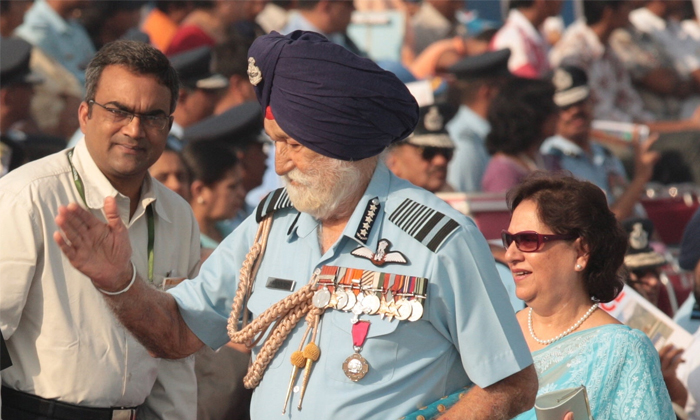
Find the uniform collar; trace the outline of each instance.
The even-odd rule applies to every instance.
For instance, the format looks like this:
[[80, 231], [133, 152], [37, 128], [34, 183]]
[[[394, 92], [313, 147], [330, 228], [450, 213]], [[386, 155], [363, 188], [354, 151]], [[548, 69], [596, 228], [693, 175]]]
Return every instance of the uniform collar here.
[[[348, 237], [359, 245], [363, 245], [376, 250], [377, 242], [379, 241], [386, 201], [390, 188], [391, 180], [391, 176], [389, 171], [385, 164], [380, 160], [367, 188], [355, 208], [341, 236]], [[299, 237], [305, 237], [314, 232], [319, 225], [319, 222], [309, 215], [305, 213], [300, 213], [298, 217], [293, 223], [288, 232], [289, 236], [288, 240], [292, 240], [295, 234]], [[354, 236], [360, 230], [366, 222], [367, 210], [372, 199], [377, 199], [379, 205], [374, 216], [374, 223], [365, 244]]]
[[[86, 203], [89, 209], [103, 210], [104, 200], [107, 197], [115, 197], [122, 220], [126, 226], [130, 226], [129, 213], [129, 198], [118, 192], [98, 167], [89, 152], [84, 137], [75, 146], [72, 161], [73, 165], [83, 181]], [[154, 209], [160, 218], [170, 223], [168, 211], [157, 199], [157, 192], [152, 179], [147, 172], [142, 188], [139, 206], [131, 219], [131, 223], [141, 217], [149, 204], [154, 203]]]
[[545, 153], [552, 149], [556, 149], [568, 156], [580, 156], [585, 155], [584, 150], [579, 146], [573, 142], [559, 135], [548, 138], [543, 144], [542, 149]]

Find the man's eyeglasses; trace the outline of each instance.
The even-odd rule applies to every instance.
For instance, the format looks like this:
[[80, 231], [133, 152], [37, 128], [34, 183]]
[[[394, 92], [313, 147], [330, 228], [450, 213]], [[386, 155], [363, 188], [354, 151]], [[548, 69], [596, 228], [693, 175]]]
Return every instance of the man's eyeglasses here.
[[447, 161], [451, 160], [454, 154], [454, 149], [450, 148], [446, 148], [427, 146], [417, 146], [410, 144], [420, 150], [422, 158], [427, 161], [432, 161], [438, 154], [443, 156]]
[[169, 126], [172, 117], [162, 114], [148, 115], [130, 112], [124, 110], [103, 105], [93, 100], [89, 100], [87, 104], [95, 104], [107, 111], [111, 117], [113, 123], [125, 125], [130, 124], [134, 117], [138, 116], [142, 125], [146, 128], [162, 130]]
[[542, 234], [532, 231], [524, 231], [512, 234], [503, 229], [501, 234], [503, 245], [507, 250], [510, 246], [515, 241], [517, 249], [523, 252], [536, 252], [540, 250], [546, 242], [558, 240], [572, 240], [577, 238], [577, 235], [570, 234], [566, 235], [552, 234]]

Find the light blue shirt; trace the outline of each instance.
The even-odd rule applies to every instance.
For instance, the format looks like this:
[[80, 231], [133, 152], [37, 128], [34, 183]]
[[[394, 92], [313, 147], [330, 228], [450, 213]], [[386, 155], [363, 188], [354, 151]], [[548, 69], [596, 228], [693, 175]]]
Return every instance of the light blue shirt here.
[[16, 29], [15, 33], [32, 44], [40, 48], [47, 54], [56, 60], [75, 76], [83, 86], [85, 82], [85, 73], [84, 68], [95, 53], [95, 48], [84, 27], [74, 20], [66, 21], [60, 16], [43, 0], [36, 0], [31, 8], [25, 14], [23, 24]]
[[[494, 264], [489, 248], [473, 222], [430, 193], [396, 177], [381, 162], [339, 240], [322, 256], [318, 239], [318, 221], [290, 207], [275, 211], [266, 251], [247, 308], [256, 316], [292, 292], [265, 287], [269, 277], [296, 281], [295, 291], [307, 284], [315, 269], [328, 265], [423, 277], [429, 280], [424, 315], [416, 322], [382, 319], [377, 315], [360, 317], [372, 323], [361, 353], [370, 365], [369, 373], [357, 383], [348, 379], [342, 369], [344, 359], [353, 354], [351, 313], [333, 309], [326, 310], [322, 318], [317, 342], [322, 354], [312, 371], [301, 411], [297, 410], [299, 394], [293, 392], [286, 415], [280, 414], [292, 370], [289, 355], [298, 348], [306, 326], [303, 320], [296, 325], [269, 365], [260, 384], [254, 393], [251, 408], [251, 419], [396, 419], [472, 383], [485, 387], [530, 366], [532, 359]], [[252, 216], [222, 242], [201, 268], [199, 276], [171, 290], [186, 323], [200, 339], [214, 349], [227, 342], [226, 325], [236, 288], [239, 270], [259, 226]], [[381, 238], [391, 240], [393, 251], [401, 251], [409, 261], [406, 265], [392, 264], [376, 267], [367, 259], [352, 256], [350, 252], [363, 244], [354, 236], [363, 221], [368, 203], [376, 197], [380, 205], [366, 245], [374, 253]], [[427, 236], [405, 233], [411, 220], [389, 219], [407, 199], [427, 210], [430, 216], [411, 225]], [[294, 385], [302, 385], [299, 374]], [[438, 233], [447, 226], [449, 234]], [[261, 341], [252, 351], [257, 355]]]
[[491, 128], [488, 122], [465, 105], [461, 105], [456, 115], [447, 123], [446, 128], [450, 136], [456, 144], [455, 153], [448, 167], [447, 181], [456, 191], [465, 192], [472, 192], [481, 191], [482, 178], [490, 158], [485, 146], [485, 139]]
[[620, 160], [606, 148], [596, 142], [591, 142], [591, 151], [590, 155], [577, 145], [564, 137], [558, 135], [549, 138], [541, 145], [541, 154], [554, 156], [559, 163], [560, 169], [569, 171], [576, 177], [593, 183], [603, 190], [606, 194], [609, 204], [614, 203], [616, 197], [621, 193], [620, 189], [625, 189], [627, 182], [626, 173]]

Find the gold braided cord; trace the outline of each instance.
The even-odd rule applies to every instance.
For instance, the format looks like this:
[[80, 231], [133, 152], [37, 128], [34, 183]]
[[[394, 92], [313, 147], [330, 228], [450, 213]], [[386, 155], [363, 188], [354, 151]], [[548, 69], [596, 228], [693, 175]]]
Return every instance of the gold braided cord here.
[[312, 303], [314, 292], [310, 283], [306, 285], [297, 291], [271, 306], [249, 324], [247, 324], [247, 310], [244, 315], [243, 328], [238, 331], [238, 320], [242, 309], [250, 296], [254, 280], [264, 255], [272, 222], [272, 216], [268, 216], [260, 224], [253, 243], [241, 267], [238, 288], [232, 304], [232, 309], [228, 322], [227, 330], [232, 342], [245, 344], [248, 348], [252, 348], [262, 337], [270, 326], [274, 323], [273, 327], [244, 378], [244, 386], [249, 389], [257, 387], [261, 380], [267, 367], [286, 338], [302, 317], [307, 314], [307, 322], [312, 323], [314, 318], [323, 311], [314, 307]]

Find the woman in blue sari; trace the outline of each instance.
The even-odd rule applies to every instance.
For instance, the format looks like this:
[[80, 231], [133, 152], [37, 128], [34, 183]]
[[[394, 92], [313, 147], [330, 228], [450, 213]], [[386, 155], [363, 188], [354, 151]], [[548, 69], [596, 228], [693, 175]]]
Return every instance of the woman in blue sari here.
[[[533, 356], [539, 379], [538, 395], [557, 390], [586, 385], [593, 419], [675, 419], [670, 399], [660, 371], [659, 357], [650, 340], [641, 332], [621, 324], [597, 306], [614, 299], [622, 289], [622, 279], [618, 273], [626, 250], [627, 237], [607, 205], [604, 193], [595, 185], [569, 177], [536, 174], [508, 193], [508, 201], [512, 216], [508, 231], [503, 232], [503, 242], [507, 250], [505, 255], [516, 285], [516, 295], [528, 305], [517, 317]], [[519, 416], [517, 420], [536, 419], [534, 409]]]

